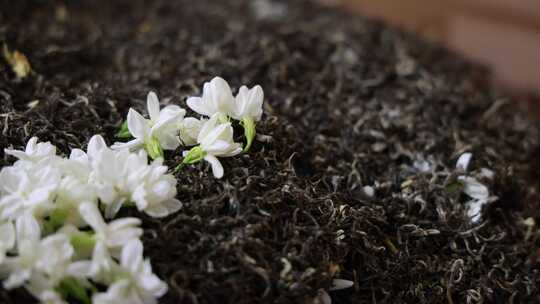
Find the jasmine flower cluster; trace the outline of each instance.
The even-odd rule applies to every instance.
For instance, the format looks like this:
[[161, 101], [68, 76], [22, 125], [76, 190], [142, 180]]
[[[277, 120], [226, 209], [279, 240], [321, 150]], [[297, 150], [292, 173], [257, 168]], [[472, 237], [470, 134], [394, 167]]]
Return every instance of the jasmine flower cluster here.
[[[170, 105], [160, 109], [158, 97], [151, 91], [147, 97], [148, 118], [131, 109], [117, 137], [133, 139], [109, 147], [101, 136], [95, 134], [89, 141], [86, 151], [73, 148], [68, 158], [57, 155], [55, 146], [48, 142], [39, 142], [37, 137], [30, 138], [24, 151], [5, 149], [5, 153], [18, 159], [14, 164], [0, 169], [0, 277], [6, 290], [22, 287], [43, 303], [67, 303], [67, 299], [75, 299], [82, 303], [108, 304], [113, 303], [134, 303], [151, 304], [167, 292], [167, 285], [154, 274], [149, 260], [144, 258], [143, 247], [140, 238], [143, 232], [139, 218], [115, 218], [122, 207], [132, 207], [153, 217], [164, 217], [179, 210], [183, 206], [176, 198], [176, 180], [164, 164], [164, 150], [175, 150], [181, 147], [191, 147], [183, 152], [183, 164], [192, 164], [204, 160], [210, 163], [214, 177], [221, 178], [225, 172], [218, 158], [235, 156], [249, 149], [255, 136], [255, 126], [262, 116], [263, 91], [259, 85], [249, 89], [243, 85], [235, 97], [225, 79], [217, 77], [204, 84], [202, 97], [190, 97], [186, 102], [192, 110], [206, 117], [185, 117], [186, 111], [179, 106]], [[234, 141], [234, 132], [231, 119], [237, 120], [244, 129], [245, 147]]]
[[[217, 178], [221, 178], [225, 172], [218, 158], [234, 156], [249, 150], [256, 135], [256, 123], [261, 120], [264, 95], [262, 88], [258, 85], [250, 89], [245, 86], [241, 86], [236, 96], [234, 96], [230, 87], [226, 81], [218, 76], [203, 85], [202, 96], [187, 98], [187, 104], [190, 109], [206, 118], [185, 117], [186, 111], [175, 105], [170, 105], [160, 110], [159, 101], [155, 93], [149, 92], [147, 99], [149, 120], [131, 108], [127, 116], [127, 123], [119, 134], [123, 137], [131, 136], [135, 139], [125, 143], [117, 143], [112, 146], [113, 149], [137, 151], [144, 148], [153, 160], [164, 156], [163, 150], [176, 150], [179, 146], [192, 148], [182, 152], [184, 158], [182, 164], [191, 164], [204, 160], [211, 164], [213, 175]], [[237, 120], [243, 128], [246, 143], [243, 149], [241, 144], [234, 141], [232, 119]]]
[[[67, 303], [66, 298], [73, 298], [85, 303], [153, 303], [167, 291], [167, 285], [153, 273], [149, 260], [144, 259], [141, 239], [142, 231], [139, 218], [118, 218], [110, 221], [122, 206], [134, 206], [140, 211], [154, 217], [163, 217], [179, 210], [182, 205], [176, 198], [176, 181], [159, 159], [148, 163], [148, 157], [144, 149], [134, 153], [126, 149], [114, 150], [108, 147], [101, 135], [91, 137], [86, 151], [74, 148], [67, 159], [56, 154], [56, 147], [48, 142], [38, 142], [37, 138], [31, 138], [24, 151], [6, 149], [5, 153], [19, 159], [11, 166], [5, 167], [0, 171], [0, 274], [6, 289], [23, 287], [43, 303]], [[98, 290], [95, 286], [107, 286]]]

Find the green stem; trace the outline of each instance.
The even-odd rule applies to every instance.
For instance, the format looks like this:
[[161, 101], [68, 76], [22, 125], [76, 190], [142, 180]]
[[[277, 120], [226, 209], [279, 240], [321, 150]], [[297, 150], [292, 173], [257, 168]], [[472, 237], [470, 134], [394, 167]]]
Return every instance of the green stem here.
[[254, 138], [256, 134], [256, 125], [253, 119], [249, 117], [246, 117], [242, 119], [241, 124], [243, 126], [244, 130], [244, 134], [246, 138], [246, 144], [244, 148], [243, 152], [247, 152], [250, 148], [252, 144]]

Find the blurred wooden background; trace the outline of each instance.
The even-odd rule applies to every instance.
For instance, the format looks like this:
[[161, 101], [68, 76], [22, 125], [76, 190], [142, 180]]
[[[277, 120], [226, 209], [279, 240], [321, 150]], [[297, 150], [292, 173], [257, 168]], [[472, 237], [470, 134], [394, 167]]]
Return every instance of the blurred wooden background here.
[[368, 15], [378, 17], [441, 42], [475, 60], [488, 65], [494, 70], [496, 80], [519, 93], [540, 95], [540, 0], [375, 0], [341, 0], [341, 3], [353, 10]]

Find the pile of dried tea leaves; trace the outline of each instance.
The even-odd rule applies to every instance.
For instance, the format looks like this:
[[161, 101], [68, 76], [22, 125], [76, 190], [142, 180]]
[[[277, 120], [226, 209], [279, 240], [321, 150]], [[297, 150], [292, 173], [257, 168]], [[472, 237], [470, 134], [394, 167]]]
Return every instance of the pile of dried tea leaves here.
[[[7, 46], [0, 67], [0, 148], [21, 148], [32, 135], [53, 143], [65, 154], [72, 148], [83, 148], [92, 134], [102, 134], [110, 144], [129, 106], [143, 110], [147, 91], [157, 91], [163, 104], [185, 105], [186, 96], [200, 94], [199, 87], [214, 76], [223, 76], [236, 91], [241, 84], [259, 84], [265, 89], [265, 115], [257, 127], [258, 134], [249, 154], [223, 160], [226, 174], [221, 180], [214, 179], [205, 162], [178, 172], [178, 198], [185, 204], [181, 211], [164, 219], [143, 218], [145, 255], [151, 258], [155, 273], [168, 283], [170, 292], [159, 301], [165, 303], [317, 303], [322, 289], [328, 290], [334, 277], [356, 282], [352, 288], [328, 292], [334, 303], [535, 303], [540, 301], [540, 235], [536, 224], [540, 219], [540, 200], [536, 192], [540, 183], [539, 129], [517, 110], [516, 103], [486, 83], [486, 72], [439, 47], [373, 21], [307, 0], [95, 1], [0, 1], [0, 40]], [[481, 181], [488, 187], [492, 201], [484, 206], [480, 222], [473, 223], [467, 215], [468, 197], [463, 193], [454, 164], [463, 152], [472, 152], [471, 171], [491, 170], [495, 177]], [[29, 300], [24, 290], [1, 291], [2, 303], [21, 303]], [[170, 168], [182, 161], [180, 153], [165, 154]], [[0, 151], [1, 167], [14, 161]]]

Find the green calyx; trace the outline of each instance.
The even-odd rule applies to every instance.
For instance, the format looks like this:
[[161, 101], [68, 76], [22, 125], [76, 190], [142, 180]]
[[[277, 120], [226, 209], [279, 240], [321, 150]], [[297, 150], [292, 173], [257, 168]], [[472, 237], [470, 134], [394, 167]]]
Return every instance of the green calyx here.
[[85, 256], [91, 256], [94, 247], [96, 242], [94, 234], [88, 232], [84, 232], [80, 231], [71, 235], [70, 242], [73, 247], [78, 255]]
[[246, 152], [249, 150], [252, 144], [254, 138], [256, 134], [256, 125], [253, 119], [249, 117], [244, 117], [240, 123], [244, 129], [244, 133], [246, 140], [246, 144], [243, 151]]
[[51, 214], [49, 218], [50, 218], [50, 222], [52, 226], [56, 229], [64, 225], [65, 222], [70, 211], [66, 208], [56, 208]]
[[145, 141], [144, 145], [145, 149], [152, 160], [153, 159], [162, 158], [164, 157], [164, 153], [162, 148], [159, 142], [156, 138], [152, 137], [152, 138], [146, 141]]
[[45, 234], [49, 234], [53, 233], [59, 228], [63, 226], [67, 218], [69, 213], [69, 209], [65, 208], [58, 208], [53, 211], [49, 216], [48, 220], [44, 221], [44, 228]]
[[200, 161], [206, 156], [206, 152], [199, 146], [196, 146], [191, 149], [188, 152], [184, 157], [182, 163], [183, 164], [192, 164], [196, 163]]
[[81, 303], [86, 304], [90, 304], [91, 302], [89, 294], [87, 289], [76, 279], [71, 277], [67, 277], [60, 281], [58, 285], [56, 286], [55, 290], [61, 295], [63, 299], [71, 298]]
[[120, 128], [116, 135], [117, 138], [128, 138], [132, 137], [132, 136], [128, 128], [128, 126], [127, 121], [124, 121], [120, 127]]
[[181, 163], [177, 166], [173, 172], [174, 173], [176, 173], [180, 171], [184, 165], [188, 164], [192, 164], [196, 163], [200, 161], [206, 156], [206, 152], [199, 146], [194, 146], [196, 147], [191, 148], [184, 157], [182, 163]]

